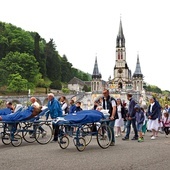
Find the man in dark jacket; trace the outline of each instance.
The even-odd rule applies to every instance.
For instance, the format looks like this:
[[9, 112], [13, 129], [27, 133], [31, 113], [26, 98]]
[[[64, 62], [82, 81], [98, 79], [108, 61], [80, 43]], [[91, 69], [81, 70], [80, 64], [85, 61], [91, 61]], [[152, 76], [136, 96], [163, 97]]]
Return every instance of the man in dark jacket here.
[[108, 124], [111, 129], [112, 134], [112, 138], [111, 142], [112, 141], [110, 145], [113, 146], [115, 145], [115, 141], [114, 130], [115, 119], [119, 118], [118, 117], [117, 110], [117, 104], [115, 99], [109, 95], [109, 91], [108, 89], [104, 89], [103, 92], [102, 105], [103, 109], [108, 110], [109, 110], [110, 115], [109, 118], [110, 119], [109, 124]]
[[135, 100], [132, 98], [132, 94], [128, 93], [127, 95], [127, 99], [129, 100], [128, 112], [126, 116], [127, 122], [127, 129], [126, 134], [124, 138], [121, 139], [124, 140], [129, 140], [129, 137], [131, 129], [131, 123], [135, 134], [133, 138], [131, 139], [134, 140], [138, 140], [138, 134], [136, 126], [136, 120], [132, 118], [135, 117], [135, 110], [134, 108], [136, 104]]

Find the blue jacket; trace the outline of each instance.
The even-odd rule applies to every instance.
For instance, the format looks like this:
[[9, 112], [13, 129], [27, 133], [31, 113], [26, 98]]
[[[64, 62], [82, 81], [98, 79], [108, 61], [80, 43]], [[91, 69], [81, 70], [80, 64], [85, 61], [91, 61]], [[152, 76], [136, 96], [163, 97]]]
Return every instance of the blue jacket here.
[[73, 103], [73, 105], [70, 105], [69, 111], [69, 115], [71, 113], [74, 113], [76, 109], [76, 107]]
[[136, 112], [135, 116], [137, 124], [143, 124], [145, 117], [144, 116], [144, 112], [142, 110], [138, 110], [140, 111]]
[[161, 117], [160, 116], [161, 110], [160, 112], [161, 109], [159, 104], [156, 100], [154, 104], [152, 107], [152, 112], [150, 112], [150, 109], [151, 105], [149, 105], [148, 112], [148, 116], [151, 116], [151, 120], [154, 120]]
[[82, 109], [81, 107], [76, 107], [75, 110], [75, 112], [79, 112], [83, 110]]
[[48, 109], [51, 111], [47, 113], [46, 118], [48, 119], [50, 113], [51, 118], [54, 119], [58, 117], [61, 117], [62, 115], [62, 111], [60, 103], [58, 101], [58, 99], [57, 101], [54, 97], [51, 101], [48, 101], [48, 105], [47, 103]]

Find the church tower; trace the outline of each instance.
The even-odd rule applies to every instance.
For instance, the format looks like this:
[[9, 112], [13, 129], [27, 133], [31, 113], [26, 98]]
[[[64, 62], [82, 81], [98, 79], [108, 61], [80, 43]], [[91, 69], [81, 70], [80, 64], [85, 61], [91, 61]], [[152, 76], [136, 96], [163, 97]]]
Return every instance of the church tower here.
[[126, 53], [125, 42], [125, 38], [123, 33], [122, 22], [120, 18], [120, 22], [119, 29], [116, 41], [116, 58], [114, 70], [113, 72], [114, 76], [112, 83], [114, 84], [115, 88], [123, 89], [127, 89], [127, 87], [131, 85], [132, 81], [131, 80], [131, 71], [128, 66], [126, 60]]
[[99, 72], [97, 60], [97, 57], [96, 57], [93, 71], [91, 85], [91, 89], [92, 93], [94, 91], [102, 91], [102, 79], [101, 81], [102, 76]]
[[133, 83], [133, 90], [142, 92], [143, 90], [143, 74], [142, 74], [139, 60], [139, 55], [137, 55], [137, 59], [136, 68], [132, 78], [133, 80], [132, 79]]

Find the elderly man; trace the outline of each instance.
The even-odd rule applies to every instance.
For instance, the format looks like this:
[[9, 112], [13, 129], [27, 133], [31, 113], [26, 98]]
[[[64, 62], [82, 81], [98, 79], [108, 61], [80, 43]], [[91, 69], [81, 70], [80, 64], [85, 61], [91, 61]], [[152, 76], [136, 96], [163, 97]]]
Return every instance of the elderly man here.
[[103, 91], [102, 105], [103, 109], [108, 110], [109, 110], [110, 115], [109, 119], [110, 118], [109, 124], [108, 125], [110, 126], [112, 134], [112, 138], [111, 142], [112, 141], [110, 145], [113, 146], [115, 145], [115, 141], [114, 130], [115, 119], [119, 118], [118, 117], [117, 112], [117, 104], [115, 99], [109, 95], [109, 90], [105, 89]]
[[[48, 96], [48, 109], [51, 111], [46, 115], [48, 120], [49, 115], [50, 113], [50, 117], [53, 119], [57, 119], [55, 118], [60, 117], [62, 116], [62, 111], [59, 101], [55, 99], [54, 95], [53, 93], [49, 93]], [[54, 137], [52, 142], [57, 142], [58, 140], [59, 126], [58, 126], [55, 124], [53, 124], [54, 133]]]
[[32, 97], [30, 98], [31, 106], [35, 106], [38, 107], [41, 105], [36, 101], [38, 100], [34, 97]]

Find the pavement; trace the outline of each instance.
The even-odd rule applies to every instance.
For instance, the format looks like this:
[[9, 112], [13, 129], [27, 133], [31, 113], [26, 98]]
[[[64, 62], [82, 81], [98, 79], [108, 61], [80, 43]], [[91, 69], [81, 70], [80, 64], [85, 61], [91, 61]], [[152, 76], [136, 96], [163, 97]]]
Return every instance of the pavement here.
[[[100, 148], [96, 140], [95, 135], [90, 143], [83, 152], [79, 152], [74, 145], [71, 137], [70, 139], [70, 143], [67, 149], [61, 149], [58, 143], [49, 143], [45, 145], [41, 145], [36, 142], [31, 144], [24, 141], [19, 147], [14, 147], [11, 145], [5, 145], [0, 141], [0, 169], [3, 170], [67, 170], [65, 169], [72, 170], [131, 170], [170, 170], [170, 136], [166, 139], [164, 134], [160, 134], [155, 140], [151, 140], [150, 137], [151, 133], [148, 131], [144, 137], [144, 142], [138, 143], [140, 142], [130, 140], [128, 141], [122, 141], [121, 137], [116, 138], [116, 142], [115, 146], [110, 146], [109, 148], [105, 149]], [[133, 135], [131, 133], [131, 138]]]

